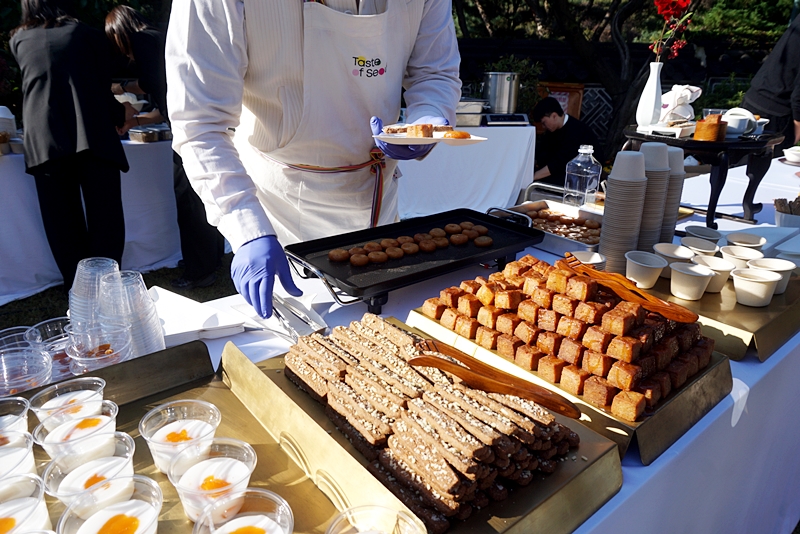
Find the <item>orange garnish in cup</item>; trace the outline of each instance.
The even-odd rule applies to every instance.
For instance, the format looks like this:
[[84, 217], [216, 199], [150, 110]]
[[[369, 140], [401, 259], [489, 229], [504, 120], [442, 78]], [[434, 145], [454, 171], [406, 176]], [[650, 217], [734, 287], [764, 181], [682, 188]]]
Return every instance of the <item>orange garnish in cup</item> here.
[[16, 525], [16, 520], [13, 518], [0, 518], [0, 534], [6, 534], [12, 530], [13, 530]]
[[[11, 442], [10, 441], [6, 436], [2, 435], [0, 435], [0, 446], [4, 446]], [[0, 534], [2, 534], [2, 531], [0, 531]]]
[[63, 441], [68, 441], [72, 436], [75, 431], [80, 430], [91, 428], [98, 426], [102, 421], [101, 419], [97, 418], [85, 418], [87, 419], [80, 420], [73, 428], [64, 438]]
[[232, 534], [265, 534], [266, 532], [265, 530], [257, 527], [251, 526], [247, 526], [236, 529], [230, 533]]
[[128, 516], [123, 514], [119, 514], [111, 518], [99, 529], [98, 534], [134, 534], [138, 528], [140, 522], [137, 517]]
[[88, 478], [84, 484], [84, 489], [88, 489], [96, 484], [97, 484], [107, 479], [106, 478], [106, 477], [95, 474], [92, 475], [92, 476]]
[[200, 486], [200, 489], [206, 491], [219, 489], [224, 488], [230, 485], [230, 483], [223, 479], [217, 479], [212, 475], [207, 477], [206, 477]]
[[183, 429], [178, 432], [170, 432], [165, 438], [166, 442], [173, 443], [188, 441], [193, 439], [188, 433], [186, 429]]

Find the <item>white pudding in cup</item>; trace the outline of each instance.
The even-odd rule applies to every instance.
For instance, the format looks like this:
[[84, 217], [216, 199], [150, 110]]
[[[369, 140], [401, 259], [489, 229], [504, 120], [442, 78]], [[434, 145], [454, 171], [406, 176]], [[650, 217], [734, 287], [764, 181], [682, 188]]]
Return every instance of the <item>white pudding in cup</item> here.
[[[55, 384], [44, 389], [32, 397], [30, 401], [30, 408], [41, 422], [62, 408], [78, 404], [102, 402], [104, 390], [106, 384], [105, 380], [95, 377], [84, 377], [69, 380]], [[83, 411], [77, 416], [81, 417], [99, 414], [100, 407], [95, 405], [98, 411], [94, 414]], [[57, 425], [56, 420], [52, 420], [47, 424], [51, 425], [50, 432]]]
[[4, 528], [4, 532], [14, 531], [24, 533], [36, 530], [50, 530], [52, 526], [44, 499], [43, 482], [38, 476], [30, 475], [20, 475], [6, 478], [0, 483], [0, 523]]
[[[98, 415], [77, 419], [67, 420], [58, 425], [51, 431], [47, 430], [47, 419], [35, 428], [33, 435], [34, 439], [52, 459], [57, 461], [60, 467], [65, 471], [72, 471], [77, 467], [92, 460], [113, 455], [115, 450], [115, 442], [114, 435], [116, 428], [117, 405], [111, 401], [103, 401], [102, 412]], [[61, 412], [57, 412], [50, 417], [62, 420]]]
[[37, 475], [37, 473], [33, 451], [33, 439], [31, 435], [26, 432], [12, 432], [2, 431], [0, 434], [0, 480], [11, 476], [27, 474]]

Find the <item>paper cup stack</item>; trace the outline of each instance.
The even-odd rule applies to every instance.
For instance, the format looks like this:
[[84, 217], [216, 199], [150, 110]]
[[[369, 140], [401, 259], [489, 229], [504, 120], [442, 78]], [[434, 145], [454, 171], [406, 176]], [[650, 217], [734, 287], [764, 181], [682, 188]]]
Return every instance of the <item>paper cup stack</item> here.
[[641, 144], [640, 151], [644, 156], [647, 183], [638, 242], [638, 250], [650, 252], [652, 248], [660, 240], [664, 211], [665, 199], [670, 177], [670, 172], [667, 145], [663, 143], [653, 142], [647, 142]]
[[668, 149], [668, 156], [670, 171], [669, 181], [664, 206], [664, 211], [659, 242], [672, 242], [678, 217], [684, 181], [686, 174], [684, 168], [684, 152], [682, 148], [669, 146]]
[[645, 156], [642, 152], [624, 151], [617, 154], [611, 174], [608, 178], [602, 230], [599, 247], [599, 252], [607, 258], [605, 270], [624, 274], [626, 267], [625, 253], [637, 248], [648, 180], [645, 174]]

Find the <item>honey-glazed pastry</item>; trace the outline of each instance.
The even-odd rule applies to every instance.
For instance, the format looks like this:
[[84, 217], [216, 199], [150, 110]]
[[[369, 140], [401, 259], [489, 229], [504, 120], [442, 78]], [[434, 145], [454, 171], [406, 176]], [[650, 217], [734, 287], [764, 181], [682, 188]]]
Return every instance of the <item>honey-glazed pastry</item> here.
[[328, 256], [329, 260], [335, 262], [342, 262], [350, 260], [350, 254], [347, 250], [341, 249], [334, 249], [328, 252]]
[[414, 242], [419, 243], [424, 240], [430, 240], [434, 237], [430, 234], [426, 233], [418, 233], [414, 235]]
[[584, 224], [586, 228], [593, 229], [598, 229], [601, 227], [601, 223], [597, 221], [593, 220], [587, 220]]
[[406, 243], [415, 243], [415, 239], [413, 237], [409, 236], [400, 236], [396, 239], [400, 245], [402, 245]]
[[473, 240], [478, 237], [479, 237], [480, 234], [473, 228], [474, 229], [464, 230], [462, 231], [462, 235], [466, 236], [469, 240]]
[[385, 263], [389, 258], [385, 252], [381, 251], [375, 251], [369, 253], [368, 258], [371, 263]]
[[440, 228], [433, 228], [428, 232], [433, 238], [440, 237], [444, 237], [448, 234], [447, 233], [444, 229]]
[[355, 254], [350, 256], [350, 261], [351, 265], [358, 267], [362, 267], [367, 265], [370, 261], [368, 256], [364, 254]]
[[368, 253], [382, 251], [383, 247], [378, 243], [374, 242], [368, 242], [363, 245], [364, 251], [365, 249]]
[[448, 238], [446, 237], [434, 237], [433, 240], [434, 244], [439, 248], [444, 248], [448, 247], [450, 242]]
[[564, 225], [569, 225], [574, 223], [574, 219], [571, 217], [564, 215], [563, 215], [559, 217], [559, 222]]
[[458, 225], [463, 229], [471, 229], [475, 226], [474, 223], [473, 223], [469, 221], [463, 221], [465, 222], [462, 222]]
[[418, 253], [420, 249], [419, 245], [413, 242], [409, 242], [407, 243], [403, 243], [400, 247], [404, 254], [413, 255]]
[[398, 247], [389, 247], [384, 251], [387, 256], [391, 259], [399, 259], [403, 257], [404, 253], [402, 249]]
[[366, 255], [369, 253], [362, 247], [353, 247], [348, 251], [351, 256], [355, 255], [357, 254]]
[[427, 239], [419, 242], [419, 249], [423, 252], [432, 252], [436, 250], [437, 246], [433, 239]]
[[490, 230], [486, 227], [482, 225], [475, 225], [472, 229], [472, 230], [478, 232], [479, 236], [484, 236], [488, 234]]
[[458, 224], [450, 223], [445, 226], [444, 229], [447, 234], [457, 234], [461, 233], [462, 229], [462, 227]]
[[462, 245], [466, 244], [469, 240], [468, 236], [462, 233], [451, 234], [449, 241], [454, 245]]
[[446, 138], [463, 139], [467, 139], [471, 138], [471, 134], [464, 131], [453, 130], [444, 133], [443, 137]]
[[489, 247], [493, 245], [493, 240], [491, 237], [483, 235], [475, 238], [474, 242], [475, 246], [484, 248], [485, 247]]
[[556, 222], [556, 223], [560, 222], [560, 220], [562, 216], [560, 213], [551, 213], [547, 216], [547, 220], [550, 222]]
[[397, 240], [389, 238], [381, 240], [380, 244], [383, 250], [390, 248], [396, 248], [400, 246], [400, 244]]

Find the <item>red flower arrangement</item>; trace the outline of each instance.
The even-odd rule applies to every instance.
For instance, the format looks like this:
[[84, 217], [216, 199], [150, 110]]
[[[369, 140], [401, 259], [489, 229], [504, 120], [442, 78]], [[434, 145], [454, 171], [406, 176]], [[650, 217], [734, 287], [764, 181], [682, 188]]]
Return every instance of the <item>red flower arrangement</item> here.
[[649, 48], [656, 53], [656, 63], [661, 60], [662, 54], [666, 53], [666, 59], [676, 58], [679, 51], [686, 45], [686, 41], [683, 37], [691, 21], [692, 12], [687, 12], [692, 0], [653, 0], [658, 13], [665, 21], [659, 36]]

